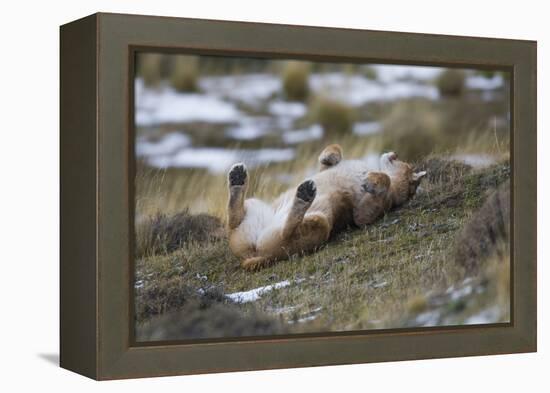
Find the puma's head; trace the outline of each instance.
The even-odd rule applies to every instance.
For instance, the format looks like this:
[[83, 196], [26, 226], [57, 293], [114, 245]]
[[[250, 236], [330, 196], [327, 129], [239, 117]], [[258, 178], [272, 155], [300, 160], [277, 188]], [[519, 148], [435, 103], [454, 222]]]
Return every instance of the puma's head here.
[[382, 172], [368, 172], [366, 180], [363, 186], [363, 190], [369, 193], [377, 196], [384, 195], [388, 192], [391, 183], [390, 179], [388, 175]]
[[394, 182], [399, 183], [399, 189], [398, 193], [404, 195], [396, 195], [396, 200], [400, 203], [404, 202], [404, 200], [414, 196], [422, 178], [426, 175], [426, 171], [414, 172], [412, 165], [399, 160], [397, 154], [394, 152], [383, 153], [380, 159], [380, 164], [381, 170], [387, 173], [391, 177]]
[[381, 170], [387, 173], [391, 176], [396, 175], [407, 174], [412, 171], [412, 167], [408, 164], [400, 160], [395, 152], [389, 152], [383, 154], [380, 158], [380, 166]]
[[413, 197], [414, 196], [422, 178], [423, 177], [425, 176], [427, 172], [425, 171], [422, 171], [418, 172], [412, 172], [412, 174], [409, 180], [409, 197]]

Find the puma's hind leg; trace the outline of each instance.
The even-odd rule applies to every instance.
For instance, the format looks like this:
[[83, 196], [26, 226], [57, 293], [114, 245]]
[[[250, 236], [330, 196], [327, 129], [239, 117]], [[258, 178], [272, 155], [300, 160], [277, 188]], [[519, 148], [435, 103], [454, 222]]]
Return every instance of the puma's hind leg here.
[[[295, 252], [291, 245], [294, 239], [298, 236], [295, 232], [302, 223], [305, 215], [308, 209], [311, 205], [316, 195], [316, 188], [313, 180], [307, 180], [298, 186], [288, 213], [282, 225], [275, 223], [264, 230], [261, 235], [256, 245], [256, 257], [262, 259], [252, 259], [243, 261], [242, 266], [248, 269], [255, 269], [262, 266], [266, 266], [271, 263], [277, 260], [286, 259]], [[253, 268], [251, 266], [258, 266]]]
[[300, 225], [296, 228], [295, 233], [288, 246], [292, 254], [312, 251], [323, 245], [329, 238], [331, 230], [331, 226], [327, 217], [324, 213], [320, 212], [307, 213]]
[[229, 195], [227, 212], [228, 224], [230, 230], [237, 228], [243, 220], [245, 215], [245, 209], [244, 204], [248, 183], [248, 176], [246, 167], [242, 162], [237, 164], [233, 165], [228, 174]]
[[282, 239], [284, 240], [289, 238], [293, 234], [295, 230], [301, 223], [308, 209], [311, 205], [316, 195], [316, 187], [313, 180], [306, 180], [298, 186], [290, 211], [286, 219], [282, 232]]
[[287, 259], [292, 255], [300, 254], [314, 250], [324, 244], [329, 239], [331, 227], [327, 218], [322, 212], [316, 212], [314, 213], [308, 213], [297, 226], [290, 237], [284, 239], [277, 234], [281, 232], [274, 232], [265, 237], [260, 243], [257, 251], [262, 256], [255, 256], [244, 259], [241, 263], [241, 267], [246, 270], [255, 271], [269, 266], [279, 260]]
[[341, 146], [337, 144], [331, 144], [324, 149], [321, 153], [318, 160], [320, 164], [320, 171], [322, 171], [332, 167], [338, 164], [342, 160], [343, 156], [343, 152]]

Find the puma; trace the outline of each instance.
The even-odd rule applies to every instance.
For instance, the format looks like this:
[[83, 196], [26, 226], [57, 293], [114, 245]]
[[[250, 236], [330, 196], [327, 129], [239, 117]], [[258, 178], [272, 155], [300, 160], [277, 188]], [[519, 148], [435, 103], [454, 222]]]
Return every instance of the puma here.
[[258, 269], [280, 260], [287, 259], [292, 255], [312, 251], [324, 244], [332, 234], [342, 230], [351, 225], [364, 226], [372, 223], [389, 209], [401, 205], [414, 196], [421, 179], [427, 172], [415, 173], [411, 165], [399, 160], [394, 152], [383, 154], [380, 159], [380, 171], [370, 171], [366, 162], [361, 160], [343, 160], [342, 148], [338, 145], [328, 145], [319, 156], [320, 171], [296, 187], [285, 192], [269, 203], [255, 198], [246, 199], [249, 177], [245, 165], [241, 163], [233, 165], [228, 174], [229, 192], [228, 211], [229, 245], [233, 253], [242, 259], [241, 266], [248, 270]]

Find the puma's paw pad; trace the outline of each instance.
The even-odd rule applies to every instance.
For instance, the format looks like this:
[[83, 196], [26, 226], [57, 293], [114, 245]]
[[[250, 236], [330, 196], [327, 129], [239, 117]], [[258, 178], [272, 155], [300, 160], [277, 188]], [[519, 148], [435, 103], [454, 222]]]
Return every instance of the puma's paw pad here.
[[247, 170], [244, 164], [243, 163], [239, 163], [234, 165], [233, 165], [229, 172], [228, 179], [229, 177], [229, 185], [232, 186], [240, 186], [244, 185], [247, 177]]
[[306, 180], [298, 186], [296, 196], [300, 199], [306, 202], [312, 202], [316, 195], [316, 186], [313, 180]]

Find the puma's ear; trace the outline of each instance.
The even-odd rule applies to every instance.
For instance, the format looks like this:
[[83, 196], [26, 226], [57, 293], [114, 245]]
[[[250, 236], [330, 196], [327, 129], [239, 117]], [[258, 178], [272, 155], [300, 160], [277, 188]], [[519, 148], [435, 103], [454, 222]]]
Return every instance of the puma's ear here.
[[418, 181], [423, 177], [425, 176], [427, 172], [425, 171], [421, 171], [419, 172], [413, 173], [413, 179], [414, 181]]

